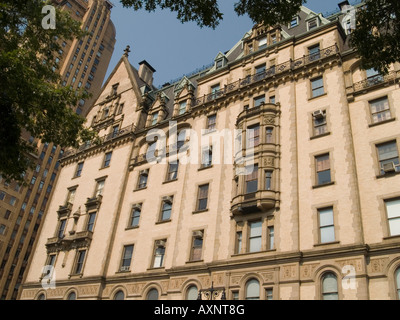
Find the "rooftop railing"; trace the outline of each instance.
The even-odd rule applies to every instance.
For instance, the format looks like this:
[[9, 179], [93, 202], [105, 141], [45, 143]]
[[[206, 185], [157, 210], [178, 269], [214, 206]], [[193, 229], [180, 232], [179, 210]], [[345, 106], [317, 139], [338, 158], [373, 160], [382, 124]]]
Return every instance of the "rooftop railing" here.
[[229, 93], [244, 87], [260, 82], [278, 75], [290, 70], [293, 71], [310, 64], [325, 58], [335, 55], [339, 53], [339, 49], [336, 43], [335, 45], [322, 49], [317, 52], [307, 55], [295, 60], [290, 59], [290, 60], [281, 64], [272, 67], [262, 72], [249, 76], [244, 79], [239, 79], [238, 81], [228, 84], [223, 88], [217, 91], [212, 92], [211, 94], [205, 95], [194, 100], [193, 106], [197, 106], [208, 102], [213, 101]]

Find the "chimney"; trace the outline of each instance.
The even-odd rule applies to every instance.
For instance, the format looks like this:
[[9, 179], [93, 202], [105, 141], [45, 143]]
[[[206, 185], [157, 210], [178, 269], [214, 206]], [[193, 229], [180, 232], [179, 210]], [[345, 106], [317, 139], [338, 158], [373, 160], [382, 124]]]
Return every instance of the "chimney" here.
[[343, 8], [343, 7], [347, 6], [351, 6], [350, 5], [349, 1], [345, 0], [347, 1], [343, 1], [338, 4], [339, 7], [342, 12]]
[[139, 72], [139, 77], [147, 84], [150, 86], [152, 85], [153, 81], [153, 75], [156, 71], [147, 61], [143, 60], [143, 61], [139, 63], [139, 69], [138, 74]]

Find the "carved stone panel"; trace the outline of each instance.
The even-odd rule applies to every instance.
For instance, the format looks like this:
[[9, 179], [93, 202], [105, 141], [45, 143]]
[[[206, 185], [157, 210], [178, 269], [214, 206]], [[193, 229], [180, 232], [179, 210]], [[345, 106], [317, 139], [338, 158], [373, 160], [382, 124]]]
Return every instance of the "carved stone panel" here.
[[389, 259], [390, 258], [377, 258], [375, 259], [371, 259], [369, 264], [368, 267], [368, 272], [371, 273], [375, 273], [382, 274], [385, 269], [386, 265], [387, 266]]

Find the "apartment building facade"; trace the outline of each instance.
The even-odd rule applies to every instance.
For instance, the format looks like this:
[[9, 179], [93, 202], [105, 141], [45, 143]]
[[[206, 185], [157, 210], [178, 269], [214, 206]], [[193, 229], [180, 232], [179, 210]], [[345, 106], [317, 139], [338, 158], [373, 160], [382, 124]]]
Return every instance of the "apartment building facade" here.
[[[31, 155], [36, 165], [34, 170], [25, 173], [27, 186], [20, 185], [15, 182], [7, 183], [0, 177], [0, 300], [17, 299], [21, 292], [20, 288], [35, 245], [35, 240], [40, 229], [53, 188], [56, 182], [59, 170], [59, 159], [63, 152], [61, 147], [34, 138], [28, 133], [24, 133], [23, 139], [36, 146], [38, 151], [37, 155]], [[71, 0], [67, 1], [54, 1], [54, 4], [69, 12], [74, 19], [82, 23], [82, 27], [90, 33], [82, 39], [69, 41], [59, 40], [61, 48], [56, 59], [56, 65], [53, 70], [60, 73], [63, 86], [70, 86], [76, 89], [82, 88], [93, 95], [86, 101], [82, 99], [77, 106], [70, 106], [79, 114], [84, 115], [93, 101], [99, 93], [114, 49], [115, 39], [115, 28], [110, 19], [110, 14], [112, 6], [110, 2], [101, 0]]]
[[347, 44], [351, 31], [343, 17], [328, 19], [303, 7], [288, 26], [265, 27], [257, 24], [229, 52], [217, 54], [213, 67], [159, 89], [152, 87], [154, 68], [146, 61], [140, 62], [138, 71], [130, 64], [128, 48], [103, 87], [102, 92], [87, 114], [87, 125], [97, 129], [101, 138], [63, 154], [60, 173], [31, 265], [23, 289], [21, 299], [181, 300], [210, 298], [210, 287], [218, 290], [214, 299], [251, 300], [400, 299], [400, 188], [398, 99], [400, 70], [396, 63], [386, 76], [361, 69], [357, 55]]

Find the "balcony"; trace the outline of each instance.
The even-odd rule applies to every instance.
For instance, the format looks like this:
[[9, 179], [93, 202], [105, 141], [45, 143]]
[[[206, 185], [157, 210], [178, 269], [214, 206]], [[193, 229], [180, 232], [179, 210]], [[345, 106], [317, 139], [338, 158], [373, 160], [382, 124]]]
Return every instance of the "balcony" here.
[[210, 94], [194, 99], [192, 106], [193, 107], [199, 106], [207, 103], [215, 101], [226, 95], [260, 82], [264, 81], [271, 80], [275, 77], [288, 72], [294, 71], [311, 64], [320, 62], [326, 58], [335, 56], [339, 54], [339, 49], [337, 45], [335, 45], [322, 49], [318, 52], [300, 58], [295, 60], [290, 60], [278, 65], [274, 66], [267, 70], [234, 82], [227, 85], [223, 88]]
[[60, 218], [61, 215], [62, 216], [69, 216], [72, 210], [72, 206], [74, 206], [70, 203], [68, 202], [63, 206], [59, 206], [59, 210], [57, 212]]
[[76, 149], [70, 149], [65, 151], [61, 159], [59, 160], [63, 160], [69, 157], [76, 155], [89, 149], [104, 145], [105, 143], [112, 142], [123, 137], [128, 136], [134, 131], [135, 127], [133, 124], [129, 126], [121, 129], [116, 132], [97, 138], [96, 139], [92, 141], [88, 141], [85, 143], [81, 145]]
[[354, 84], [353, 87], [354, 92], [358, 92], [363, 91], [374, 89], [384, 85], [395, 84], [398, 80], [400, 77], [400, 71], [391, 71], [393, 72], [390, 72], [386, 75], [381, 75], [379, 74], [361, 81]]
[[69, 251], [74, 249], [83, 248], [88, 248], [92, 240], [93, 233], [90, 231], [83, 231], [74, 234], [70, 236], [61, 238], [58, 237], [48, 238], [46, 245], [47, 252], [50, 253], [62, 251]]
[[272, 209], [276, 207], [278, 202], [277, 197], [278, 193], [274, 191], [266, 190], [262, 190], [264, 191], [259, 191], [255, 193], [251, 193], [237, 196], [233, 198], [231, 205], [231, 210], [234, 215], [240, 215], [263, 211], [264, 212], [268, 210]]
[[94, 209], [98, 209], [100, 207], [102, 200], [102, 195], [100, 194], [96, 196], [91, 198], [87, 198], [85, 205], [88, 211], [89, 210]]

